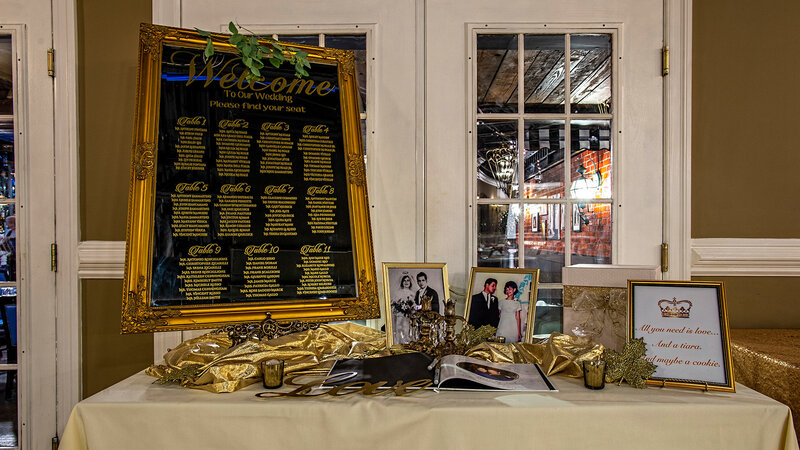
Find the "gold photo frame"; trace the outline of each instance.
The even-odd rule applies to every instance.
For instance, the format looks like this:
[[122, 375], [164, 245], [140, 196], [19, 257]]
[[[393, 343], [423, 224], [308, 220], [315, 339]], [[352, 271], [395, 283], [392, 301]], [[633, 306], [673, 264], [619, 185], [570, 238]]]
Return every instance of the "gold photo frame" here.
[[[535, 317], [535, 306], [537, 301], [539, 269], [517, 269], [482, 267], [472, 267], [467, 293], [465, 315], [467, 322], [477, 328], [483, 325], [491, 325], [498, 329], [497, 336], [504, 336], [507, 342], [521, 342], [532, 343]], [[524, 310], [527, 302], [527, 311]]]
[[382, 263], [384, 294], [384, 301], [387, 344], [389, 346], [409, 343], [409, 315], [412, 311], [421, 309], [420, 298], [420, 293], [424, 288], [433, 298], [431, 309], [444, 315], [444, 304], [449, 298], [449, 289], [447, 267], [445, 263], [393, 263]]
[[628, 339], [643, 338], [647, 349], [646, 359], [657, 365], [656, 372], [646, 382], [651, 385], [680, 387], [729, 392], [735, 392], [735, 382], [730, 347], [730, 337], [723, 281], [682, 281], [628, 280], [629, 318]]
[[[203, 55], [207, 39], [191, 30], [144, 24], [140, 25], [139, 68], [131, 170], [121, 328], [126, 333], [212, 328], [231, 323], [261, 321], [269, 313], [274, 320], [319, 322], [375, 318], [380, 314], [369, 213], [354, 59], [353, 52], [287, 43], [285, 53], [303, 51], [311, 65], [308, 77], [296, 78], [291, 64], [261, 69], [261, 79], [251, 80], [226, 35], [211, 34], [216, 52], [210, 59]], [[308, 196], [329, 195], [315, 204]]]

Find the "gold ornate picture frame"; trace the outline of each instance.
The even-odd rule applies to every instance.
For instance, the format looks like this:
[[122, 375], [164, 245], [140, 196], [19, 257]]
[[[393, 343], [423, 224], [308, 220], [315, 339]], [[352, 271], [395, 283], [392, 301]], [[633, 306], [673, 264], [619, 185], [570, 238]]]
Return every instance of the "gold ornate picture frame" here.
[[465, 319], [476, 328], [485, 325], [491, 325], [498, 329], [497, 336], [504, 336], [507, 342], [521, 342], [532, 343], [535, 318], [535, 306], [537, 301], [539, 269], [515, 269], [484, 267], [472, 267], [466, 297]]
[[407, 344], [412, 340], [409, 336], [410, 326], [409, 315], [412, 311], [421, 309], [420, 297], [423, 291], [432, 298], [431, 309], [443, 315], [445, 302], [449, 299], [449, 289], [447, 267], [445, 263], [386, 263], [382, 264], [384, 292], [384, 300], [387, 346]]
[[246, 70], [225, 35], [213, 35], [216, 53], [207, 60], [203, 54], [207, 39], [190, 30], [144, 24], [140, 28], [138, 84], [131, 169], [121, 332], [128, 333], [210, 328], [232, 323], [260, 321], [269, 313], [273, 319], [317, 322], [377, 318], [380, 314], [369, 213], [353, 52], [293, 44], [285, 52], [304, 51], [311, 66], [308, 77], [295, 78], [293, 67], [263, 67], [259, 80], [248, 80]]
[[656, 371], [646, 383], [653, 385], [680, 387], [731, 392], [735, 392], [735, 382], [730, 349], [730, 340], [725, 295], [723, 282], [705, 281], [680, 281], [628, 280], [629, 317], [628, 338], [643, 338], [646, 345], [646, 359], [657, 366]]

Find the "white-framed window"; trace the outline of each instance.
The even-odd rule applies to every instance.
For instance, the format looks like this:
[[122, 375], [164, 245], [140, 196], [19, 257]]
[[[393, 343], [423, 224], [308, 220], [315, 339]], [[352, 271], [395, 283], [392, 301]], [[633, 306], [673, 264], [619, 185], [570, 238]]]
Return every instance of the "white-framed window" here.
[[[371, 122], [368, 118], [368, 111], [374, 111], [374, 102], [369, 88], [370, 84], [371, 63], [374, 59], [370, 53], [371, 30], [367, 29], [361, 32], [352, 31], [348, 32], [325, 32], [309, 34], [307, 29], [303, 34], [292, 34], [288, 33], [272, 34], [273, 38], [283, 42], [309, 45], [353, 51], [355, 58], [355, 68], [359, 93], [359, 101], [363, 151], [365, 163], [368, 163], [368, 155], [371, 154], [372, 142], [371, 136], [373, 133], [367, 131]], [[355, 320], [354, 322], [365, 325], [377, 326], [377, 320]]]
[[371, 98], [368, 94], [369, 90], [371, 66], [370, 61], [374, 59], [370, 53], [371, 30], [367, 29], [360, 31], [355, 30], [349, 31], [311, 33], [306, 29], [301, 34], [289, 33], [272, 34], [273, 38], [283, 42], [302, 44], [353, 51], [355, 58], [355, 67], [359, 93], [361, 126], [365, 160], [368, 154], [368, 148], [371, 148], [368, 130], [368, 111], [375, 108], [370, 108]]
[[541, 271], [534, 335], [544, 335], [561, 330], [563, 289], [560, 269], [569, 264], [611, 264], [616, 235], [612, 215], [612, 203], [615, 197], [615, 138], [618, 119], [616, 30], [592, 29], [555, 30], [551, 29], [492, 31], [474, 30], [472, 44], [472, 86], [471, 107], [473, 171], [473, 264], [482, 267], [537, 268]]

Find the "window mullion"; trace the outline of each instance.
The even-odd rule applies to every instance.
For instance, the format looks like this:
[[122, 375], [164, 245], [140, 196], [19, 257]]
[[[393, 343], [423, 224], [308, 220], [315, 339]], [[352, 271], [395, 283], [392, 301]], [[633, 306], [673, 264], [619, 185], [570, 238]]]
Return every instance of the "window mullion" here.
[[[571, 265], [571, 247], [572, 229], [571, 220], [573, 204], [570, 191], [571, 183], [571, 118], [570, 97], [571, 93], [570, 78], [570, 58], [571, 34], [565, 34], [564, 73], [565, 98], [564, 99], [566, 116], [564, 144], [565, 148], [564, 155], [564, 168], [565, 172], [564, 177], [565, 198], [567, 198], [562, 215], [565, 233], [564, 240], [564, 256], [565, 266]], [[569, 217], [570, 224], [566, 226], [567, 217]]]
[[525, 219], [525, 204], [524, 200], [525, 182], [525, 168], [524, 151], [525, 147], [524, 132], [524, 120], [523, 118], [524, 110], [524, 36], [521, 32], [518, 36], [518, 77], [517, 96], [518, 106], [517, 111], [518, 115], [517, 138], [517, 157], [519, 214], [517, 227], [518, 255], [519, 260], [517, 266], [521, 268], [525, 267], [524, 229]]

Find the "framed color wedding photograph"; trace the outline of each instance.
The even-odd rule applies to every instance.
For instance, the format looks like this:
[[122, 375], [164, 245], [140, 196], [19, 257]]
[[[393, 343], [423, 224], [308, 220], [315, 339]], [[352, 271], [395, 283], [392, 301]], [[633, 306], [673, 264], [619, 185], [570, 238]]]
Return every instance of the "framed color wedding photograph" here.
[[411, 341], [410, 334], [410, 313], [422, 308], [422, 298], [427, 296], [431, 298], [431, 310], [444, 314], [444, 303], [448, 298], [449, 289], [446, 263], [383, 263], [384, 302], [386, 314], [386, 324], [387, 346], [406, 344]]
[[694, 282], [628, 280], [629, 308], [629, 338], [643, 338], [647, 348], [646, 359], [657, 366], [656, 371], [647, 383], [656, 385], [695, 388], [709, 390], [735, 392], [734, 376], [730, 351], [730, 339], [723, 282], [698, 281]]
[[488, 324], [498, 329], [496, 335], [504, 337], [506, 343], [521, 342], [532, 342], [539, 273], [539, 269], [512, 269], [481, 267], [472, 267], [471, 272], [465, 314], [468, 323], [477, 328]]

